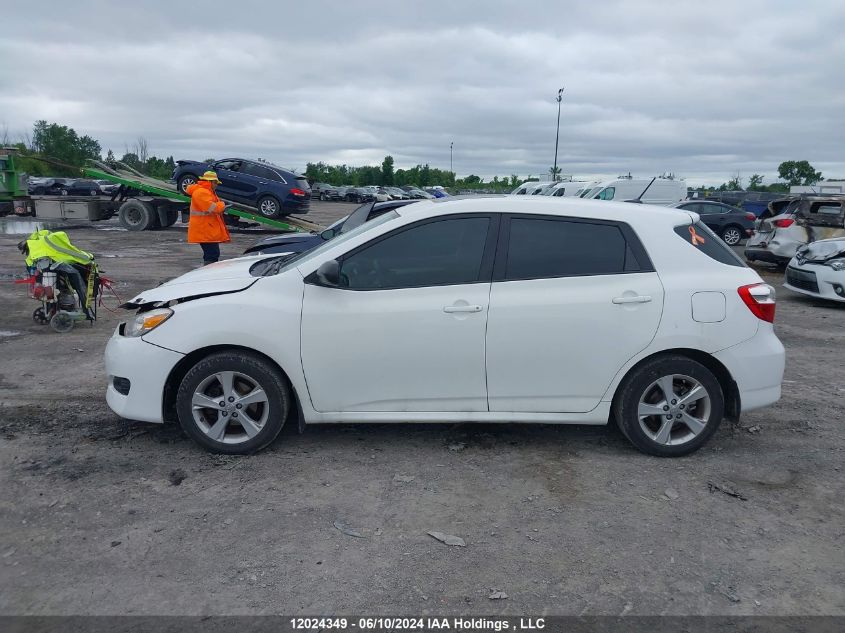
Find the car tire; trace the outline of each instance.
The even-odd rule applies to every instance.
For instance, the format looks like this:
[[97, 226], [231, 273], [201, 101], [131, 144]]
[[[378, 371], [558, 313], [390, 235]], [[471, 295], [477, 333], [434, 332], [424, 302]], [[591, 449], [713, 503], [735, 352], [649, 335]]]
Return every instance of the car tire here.
[[93, 196], [98, 196], [100, 192], [97, 190], [92, 189], [91, 191], [90, 189], [90, 195]]
[[[278, 436], [291, 409], [291, 395], [287, 381], [271, 363], [258, 355], [239, 351], [215, 353], [199, 361], [189, 370], [180, 383], [176, 398], [176, 410], [180, 424], [187, 435], [209, 451], [226, 454], [251, 454], [267, 446]], [[237, 400], [251, 397], [252, 401], [243, 406]], [[213, 406], [201, 407], [206, 403]]]
[[189, 174], [183, 174], [179, 179], [177, 185], [178, 191], [186, 196], [187, 194], [185, 190], [188, 185], [194, 184], [198, 181], [198, 177], [196, 175], [188, 173]]
[[724, 228], [721, 233], [721, 237], [725, 243], [731, 246], [738, 245], [741, 241], [743, 232], [741, 228], [735, 225], [731, 225]]
[[[713, 373], [701, 363], [680, 355], [662, 355], [647, 361], [626, 376], [619, 388], [613, 403], [613, 415], [621, 431], [636, 448], [647, 454], [662, 457], [675, 457], [690, 454], [705, 444], [718, 428], [724, 415], [724, 397], [720, 383]], [[665, 397], [667, 389], [673, 392], [669, 398]]]
[[124, 202], [120, 207], [118, 213], [119, 222], [125, 228], [130, 231], [141, 231], [154, 228], [156, 221], [156, 215], [154, 207], [150, 204], [135, 199], [131, 199]]
[[321, 201], [325, 201], [325, 194], [322, 192], [320, 192], [319, 196], [319, 200]]
[[279, 218], [282, 214], [281, 205], [277, 198], [273, 196], [266, 195], [261, 197], [260, 197], [257, 203], [257, 207], [261, 216], [272, 219]]

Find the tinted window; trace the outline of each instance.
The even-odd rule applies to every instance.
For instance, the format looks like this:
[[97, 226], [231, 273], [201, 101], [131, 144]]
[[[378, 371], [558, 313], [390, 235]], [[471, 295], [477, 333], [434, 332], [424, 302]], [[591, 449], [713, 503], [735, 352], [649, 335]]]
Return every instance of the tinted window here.
[[416, 226], [389, 236], [343, 259], [341, 267], [341, 285], [348, 288], [366, 290], [373, 289], [418, 287], [470, 283], [478, 280], [490, 220], [486, 217], [440, 220]]
[[252, 163], [245, 163], [241, 171], [256, 177], [268, 180], [281, 181], [280, 177], [274, 170]]
[[238, 171], [241, 163], [239, 161], [229, 160], [225, 160], [219, 162], [215, 164], [214, 168], [221, 170]]
[[303, 178], [296, 178], [296, 186], [301, 189], [307, 193], [311, 191], [310, 185], [308, 183], [307, 179]]
[[615, 187], [607, 187], [603, 189], [597, 197], [598, 199], [607, 200], [613, 200], [615, 193]]
[[746, 267], [745, 263], [719, 238], [701, 221], [693, 225], [682, 225], [675, 228], [676, 234], [693, 247], [713, 259], [727, 265], [742, 267]]
[[551, 194], [555, 197], [561, 197], [565, 195], [565, 188], [560, 188], [556, 190]]
[[611, 224], [596, 224], [555, 219], [513, 218], [510, 223], [510, 231], [505, 278], [509, 280], [584, 275], [609, 274], [640, 271], [640, 266], [627, 244], [619, 227]]

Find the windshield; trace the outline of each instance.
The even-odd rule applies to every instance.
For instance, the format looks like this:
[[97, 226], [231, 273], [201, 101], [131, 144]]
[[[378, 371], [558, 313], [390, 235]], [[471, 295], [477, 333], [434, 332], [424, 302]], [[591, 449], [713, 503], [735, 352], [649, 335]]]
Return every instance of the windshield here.
[[292, 267], [305, 263], [316, 257], [320, 257], [323, 252], [340, 244], [366, 231], [400, 216], [396, 211], [390, 211], [378, 217], [332, 239], [323, 243], [312, 250], [304, 252], [288, 259], [279, 260], [277, 266], [268, 267], [268, 270], [263, 274], [268, 275], [277, 274], [288, 270]]

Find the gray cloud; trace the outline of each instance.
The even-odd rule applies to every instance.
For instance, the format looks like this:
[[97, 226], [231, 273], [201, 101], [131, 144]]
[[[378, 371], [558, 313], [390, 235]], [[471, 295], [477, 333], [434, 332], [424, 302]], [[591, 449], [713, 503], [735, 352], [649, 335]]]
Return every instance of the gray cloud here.
[[566, 86], [561, 121], [559, 162], [565, 172], [587, 177], [631, 172], [645, 176], [671, 170], [694, 183], [721, 183], [737, 170], [746, 176], [758, 171], [772, 181], [781, 160], [806, 158], [827, 175], [845, 177], [842, 70], [845, 66], [845, 10], [839, 2], [714, 2], [706, 3], [621, 2], [529, 3], [226, 2], [121, 4], [104, 2], [12, 4], [4, 10], [4, 36], [0, 43], [0, 119], [15, 136], [40, 118], [60, 122], [97, 138], [117, 153], [142, 134], [155, 154], [189, 159], [230, 154], [258, 156], [301, 169], [307, 161], [375, 163], [390, 153], [400, 168], [424, 162], [448, 168], [450, 142], [455, 141], [455, 172], [482, 176], [545, 173], [553, 162], [557, 87]]

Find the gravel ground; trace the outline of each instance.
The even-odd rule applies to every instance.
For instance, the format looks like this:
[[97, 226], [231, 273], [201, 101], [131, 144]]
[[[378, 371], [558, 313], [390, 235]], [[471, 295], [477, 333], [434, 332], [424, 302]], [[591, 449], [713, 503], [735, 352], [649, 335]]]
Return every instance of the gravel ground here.
[[[23, 271], [16, 244], [21, 226], [7, 221], [0, 229], [0, 459], [0, 614], [315, 614], [319, 613], [448, 614], [845, 614], [843, 440], [845, 306], [808, 300], [782, 289], [780, 275], [762, 270], [765, 279], [780, 289], [776, 329], [788, 352], [783, 398], [776, 406], [744, 415], [740, 425], [725, 423], [707, 447], [687, 458], [668, 460], [638, 454], [614, 428], [501, 425], [346, 425], [311, 427], [301, 436], [289, 427], [264, 453], [242, 458], [211, 456], [186, 439], [178, 428], [120, 420], [105, 406], [102, 352], [121, 315], [102, 310], [100, 322], [61, 336], [29, 320], [36, 305], [12, 280]], [[80, 247], [96, 252], [107, 275], [119, 281], [118, 292], [125, 298], [199, 264], [199, 247], [186, 244], [184, 228], [136, 235], [107, 225], [74, 229], [71, 237]], [[316, 203], [310, 219], [326, 223], [350, 211], [352, 205]], [[256, 236], [240, 232], [222, 249], [224, 257], [237, 256]], [[466, 547], [444, 545], [427, 534], [430, 530], [460, 536]], [[492, 590], [504, 591], [508, 598], [490, 600]]]

